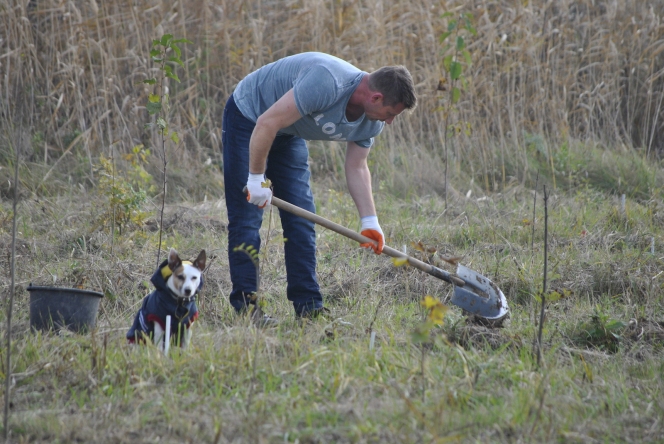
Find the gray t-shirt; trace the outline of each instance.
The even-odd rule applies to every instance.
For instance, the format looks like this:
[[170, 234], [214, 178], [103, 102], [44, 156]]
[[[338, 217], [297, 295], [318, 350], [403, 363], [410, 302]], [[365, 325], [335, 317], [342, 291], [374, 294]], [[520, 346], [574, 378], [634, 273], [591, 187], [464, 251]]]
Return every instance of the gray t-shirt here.
[[348, 101], [366, 73], [338, 58], [322, 53], [310, 52], [287, 57], [264, 66], [245, 77], [237, 86], [233, 94], [236, 104], [244, 116], [255, 122], [270, 107], [289, 90], [293, 88], [296, 106], [303, 117], [292, 125], [282, 129], [280, 133], [295, 135], [308, 140], [352, 141], [363, 147], [368, 148], [373, 144], [373, 137], [379, 134], [384, 126], [384, 122], [369, 120], [364, 113], [357, 121], [348, 122], [345, 113]]

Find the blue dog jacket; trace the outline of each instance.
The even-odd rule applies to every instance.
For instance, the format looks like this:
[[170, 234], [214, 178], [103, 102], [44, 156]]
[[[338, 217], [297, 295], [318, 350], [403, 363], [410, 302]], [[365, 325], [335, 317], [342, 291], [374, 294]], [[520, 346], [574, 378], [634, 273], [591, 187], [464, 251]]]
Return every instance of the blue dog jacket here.
[[[173, 336], [178, 334], [181, 341], [184, 329], [190, 327], [199, 315], [198, 309], [194, 297], [186, 299], [180, 298], [169, 289], [166, 283], [172, 272], [168, 266], [168, 262], [166, 259], [158, 268], [151, 278], [151, 282], [155, 286], [155, 290], [144, 298], [142, 305], [135, 318], [132, 326], [126, 336], [129, 343], [139, 342], [153, 335], [155, 321], [165, 330], [167, 314], [171, 316], [171, 331]], [[199, 292], [203, 284], [203, 275], [195, 294]], [[190, 262], [183, 262], [183, 264], [190, 264]]]

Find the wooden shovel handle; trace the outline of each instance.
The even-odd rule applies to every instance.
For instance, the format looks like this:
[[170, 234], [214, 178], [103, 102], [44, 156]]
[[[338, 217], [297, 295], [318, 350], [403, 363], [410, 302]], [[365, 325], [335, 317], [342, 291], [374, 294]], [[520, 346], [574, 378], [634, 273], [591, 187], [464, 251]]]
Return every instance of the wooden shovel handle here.
[[[272, 197], [271, 204], [280, 209], [304, 218], [326, 228], [360, 243], [370, 243], [377, 244], [375, 241], [363, 235], [306, 210], [282, 200], [276, 197]], [[465, 281], [453, 275], [446, 271], [426, 263], [388, 246], [384, 246], [383, 253], [394, 258], [405, 258], [410, 265], [433, 276], [460, 287], [464, 286]]]

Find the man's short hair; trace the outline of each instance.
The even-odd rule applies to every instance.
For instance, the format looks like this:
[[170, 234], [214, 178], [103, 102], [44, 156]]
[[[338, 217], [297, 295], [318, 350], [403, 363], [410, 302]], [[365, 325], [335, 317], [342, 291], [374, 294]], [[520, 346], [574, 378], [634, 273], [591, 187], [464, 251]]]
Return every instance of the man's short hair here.
[[369, 88], [374, 91], [380, 92], [384, 98], [384, 105], [393, 106], [400, 103], [404, 105], [405, 109], [413, 109], [416, 105], [417, 101], [414, 88], [414, 83], [410, 73], [404, 66], [399, 65], [397, 66], [385, 66], [369, 74]]

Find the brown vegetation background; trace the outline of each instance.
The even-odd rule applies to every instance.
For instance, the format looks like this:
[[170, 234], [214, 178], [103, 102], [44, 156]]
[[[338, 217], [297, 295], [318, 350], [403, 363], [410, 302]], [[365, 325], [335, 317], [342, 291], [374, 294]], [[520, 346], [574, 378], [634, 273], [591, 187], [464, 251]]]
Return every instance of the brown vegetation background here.
[[446, 92], [436, 90], [443, 73], [441, 36], [449, 21], [440, 17], [445, 11], [473, 13], [477, 36], [468, 39], [473, 65], [465, 73], [469, 81], [453, 118], [469, 129], [449, 143], [451, 174], [476, 176], [484, 188], [497, 189], [511, 179], [528, 180], [528, 150], [538, 150], [550, 158], [560, 146], [574, 147], [591, 142], [614, 150], [623, 147], [641, 150], [645, 156], [660, 156], [664, 151], [664, 128], [661, 115], [664, 85], [664, 34], [662, 22], [664, 2], [578, 0], [532, 1], [444, 1], [254, 0], [198, 0], [154, 1], [132, 0], [7, 0], [0, 5], [1, 151], [1, 163], [11, 163], [18, 125], [31, 141], [24, 149], [31, 170], [41, 177], [61, 173], [76, 181], [94, 183], [94, 159], [112, 149], [124, 154], [140, 143], [149, 146], [154, 137], [143, 129], [150, 117], [144, 107], [149, 89], [139, 82], [157, 73], [148, 56], [152, 40], [167, 32], [194, 42], [182, 47], [187, 69], [179, 73], [182, 83], [170, 82], [173, 121], [182, 133], [185, 149], [173, 154], [178, 162], [192, 152], [198, 160], [220, 162], [221, 113], [226, 99], [242, 76], [269, 62], [302, 51], [324, 51], [347, 60], [366, 71], [388, 64], [403, 64], [411, 70], [417, 85], [420, 104], [412, 114], [400, 119], [380, 140], [381, 157], [397, 174], [403, 168], [423, 180], [439, 174], [444, 156], [444, 112], [436, 109], [448, 106]]

